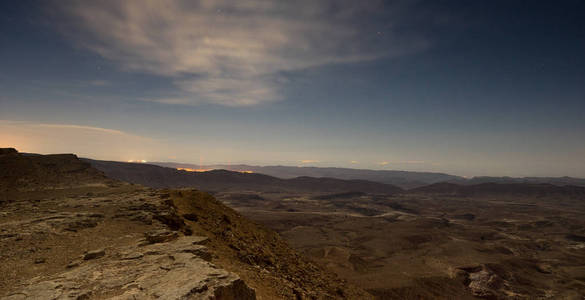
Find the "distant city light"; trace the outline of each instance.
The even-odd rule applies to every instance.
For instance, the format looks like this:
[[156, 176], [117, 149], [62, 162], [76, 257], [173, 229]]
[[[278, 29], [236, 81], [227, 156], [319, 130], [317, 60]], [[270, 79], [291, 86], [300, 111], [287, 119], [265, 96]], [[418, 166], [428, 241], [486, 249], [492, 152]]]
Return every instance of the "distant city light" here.
[[[178, 170], [189, 172], [205, 172], [214, 170], [216, 169], [207, 169], [199, 168], [201, 169], [185, 168], [175, 168]], [[244, 173], [254, 173], [253, 171], [249, 170], [231, 170], [229, 171]]]
[[145, 160], [129, 160], [126, 162], [133, 163], [147, 163], [147, 161]]

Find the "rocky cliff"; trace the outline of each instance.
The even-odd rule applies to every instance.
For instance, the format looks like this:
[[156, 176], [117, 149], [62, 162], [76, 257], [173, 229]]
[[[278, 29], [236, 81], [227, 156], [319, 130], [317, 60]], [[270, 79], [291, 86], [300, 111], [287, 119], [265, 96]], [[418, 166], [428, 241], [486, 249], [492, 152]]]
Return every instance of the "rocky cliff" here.
[[42, 156], [30, 156], [11, 152], [0, 155], [2, 195], [4, 200], [0, 206], [0, 299], [334, 299], [338, 298], [369, 299], [369, 295], [323, 271], [296, 253], [276, 233], [248, 220], [205, 193], [193, 189], [173, 190], [157, 190], [110, 180], [72, 155]]

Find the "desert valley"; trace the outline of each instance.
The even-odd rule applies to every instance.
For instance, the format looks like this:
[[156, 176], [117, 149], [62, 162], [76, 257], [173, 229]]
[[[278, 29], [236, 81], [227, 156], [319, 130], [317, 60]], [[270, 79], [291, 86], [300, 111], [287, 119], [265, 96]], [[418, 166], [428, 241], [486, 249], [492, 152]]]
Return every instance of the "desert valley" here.
[[537, 183], [504, 183], [460, 184], [444, 182], [408, 189], [374, 181], [307, 177], [283, 179], [260, 174], [223, 170], [191, 172], [141, 163], [126, 163], [79, 159], [73, 155], [34, 155], [3, 149], [0, 159], [2, 186], [2, 274], [0, 290], [6, 299], [65, 299], [71, 297], [81, 299], [183, 298], [252, 299], [288, 298], [293, 299], [456, 299], [580, 299], [585, 289], [585, 187]]

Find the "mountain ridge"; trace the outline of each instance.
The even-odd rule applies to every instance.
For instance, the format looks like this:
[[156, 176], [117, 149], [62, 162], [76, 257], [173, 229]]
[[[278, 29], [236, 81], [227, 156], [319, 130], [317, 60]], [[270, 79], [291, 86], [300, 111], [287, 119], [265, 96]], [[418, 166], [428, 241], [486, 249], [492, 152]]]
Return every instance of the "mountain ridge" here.
[[235, 171], [251, 171], [285, 179], [294, 178], [303, 176], [316, 177], [327, 177], [348, 180], [365, 180], [395, 185], [404, 188], [411, 188], [442, 181], [464, 179], [461, 177], [444, 173], [430, 172], [423, 172], [392, 170], [377, 170], [331, 167], [297, 166], [255, 166], [242, 164], [232, 165], [199, 165], [183, 163], [157, 162], [152, 162], [152, 164], [168, 167], [177, 168], [208, 169], [227, 169]]
[[97, 169], [104, 172], [109, 177], [128, 182], [137, 183], [156, 188], [181, 187], [197, 187], [207, 191], [235, 189], [293, 190], [328, 192], [340, 192], [359, 191], [371, 193], [392, 194], [402, 192], [401, 188], [393, 185], [364, 180], [348, 180], [324, 177], [318, 178], [305, 176], [287, 179], [280, 178], [258, 173], [247, 173], [225, 170], [212, 170], [204, 172], [192, 172], [150, 164], [92, 160], [84, 158], [83, 160], [90, 163]]
[[[573, 185], [556, 185], [544, 182], [506, 181], [487, 182], [475, 181], [462, 181], [458, 180], [433, 183], [409, 189], [403, 189], [396, 186], [373, 181], [353, 179], [349, 180], [326, 177], [317, 178], [308, 176], [302, 176], [285, 179], [258, 173], [240, 172], [221, 169], [213, 169], [208, 171], [196, 172], [188, 171], [151, 164], [93, 160], [84, 158], [83, 160], [89, 163], [109, 177], [126, 182], [136, 183], [156, 188], [165, 188], [194, 187], [211, 192], [222, 191], [262, 190], [268, 192], [289, 191], [331, 193], [338, 193], [359, 192], [371, 194], [398, 194], [421, 193], [446, 194], [463, 196], [478, 195], [546, 195], [560, 194], [565, 195], [578, 195], [585, 194], [585, 186]], [[483, 180], [488, 180], [492, 177], [484, 177]]]
[[534, 184], [543, 183], [548, 183], [559, 186], [568, 185], [581, 186], [585, 186], [585, 178], [572, 177], [568, 176], [554, 177], [547, 176], [539, 177], [534, 176], [524, 177], [496, 176], [476, 176], [469, 178], [441, 172], [410, 171], [398, 170], [379, 170], [332, 167], [298, 166], [285, 166], [281, 165], [269, 166], [258, 166], [242, 164], [228, 165], [223, 164], [211, 165], [199, 165], [186, 163], [164, 162], [151, 162], [150, 164], [174, 168], [209, 169], [226, 169], [236, 171], [251, 171], [285, 179], [303, 176], [320, 177], [328, 177], [349, 180], [355, 179], [371, 181], [395, 185], [404, 189], [411, 189], [420, 187], [431, 184], [442, 182], [448, 182], [466, 185], [471, 185], [485, 183], [530, 183]]
[[466, 196], [499, 195], [530, 195], [539, 196], [564, 195], [585, 196], [585, 187], [580, 186], [568, 185], [560, 186], [547, 183], [508, 183], [492, 182], [464, 185], [448, 182], [441, 182], [409, 190], [408, 192], [415, 193], [427, 193]]

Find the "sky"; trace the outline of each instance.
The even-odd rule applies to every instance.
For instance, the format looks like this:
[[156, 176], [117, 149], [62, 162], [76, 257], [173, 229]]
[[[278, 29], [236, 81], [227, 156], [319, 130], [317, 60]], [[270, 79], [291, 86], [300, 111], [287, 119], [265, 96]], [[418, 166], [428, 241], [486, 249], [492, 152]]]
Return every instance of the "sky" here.
[[465, 176], [585, 176], [585, 1], [369, 1], [337, 0], [306, 1], [218, 0], [184, 1], [133, 0], [125, 1], [19, 1], [0, 1], [0, 147], [15, 147], [23, 152], [46, 153], [74, 153], [84, 157], [123, 161], [132, 160], [269, 165], [331, 166], [356, 168], [442, 172]]

